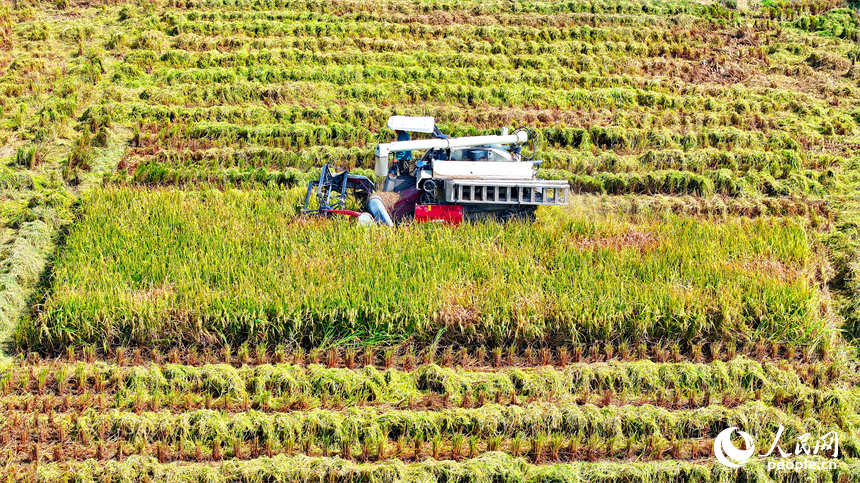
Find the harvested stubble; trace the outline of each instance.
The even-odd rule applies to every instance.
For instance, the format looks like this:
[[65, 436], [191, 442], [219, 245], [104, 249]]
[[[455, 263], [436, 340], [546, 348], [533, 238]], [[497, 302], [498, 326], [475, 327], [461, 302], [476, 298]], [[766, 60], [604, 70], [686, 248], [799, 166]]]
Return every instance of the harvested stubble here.
[[820, 436], [831, 431], [837, 431], [840, 444], [839, 453], [844, 457], [858, 457], [858, 446], [850, 437], [858, 419], [856, 408], [846, 407], [795, 416], [757, 401], [729, 409], [716, 405], [690, 410], [672, 410], [650, 406], [598, 406], [539, 402], [516, 406], [489, 404], [479, 408], [454, 408], [431, 411], [386, 409], [374, 407], [353, 407], [340, 411], [318, 409], [281, 413], [268, 413], [252, 410], [234, 413], [203, 409], [189, 410], [176, 414], [170, 411], [150, 412], [132, 412], [91, 408], [82, 412], [38, 414], [11, 412], [3, 423], [2, 444], [6, 445], [13, 441], [38, 441], [42, 443], [60, 443], [67, 437], [81, 442], [122, 440], [133, 444], [162, 442], [172, 444], [188, 440], [205, 444], [235, 440], [271, 444], [279, 451], [290, 451], [288, 446], [308, 443], [319, 448], [401, 439], [430, 441], [437, 437], [447, 441], [456, 436], [475, 436], [481, 441], [501, 437], [507, 440], [520, 436], [532, 438], [550, 434], [564, 434], [565, 438], [597, 436], [602, 442], [632, 438], [638, 442], [651, 436], [670, 441], [693, 439], [712, 439], [726, 427], [745, 427], [756, 438], [757, 446], [773, 440], [782, 426], [786, 441], [792, 441], [807, 432]]
[[[800, 478], [814, 479], [819, 471], [812, 470], [767, 472], [765, 461], [752, 461], [739, 470], [731, 470], [712, 462], [700, 463], [674, 461], [606, 463], [577, 463], [530, 465], [523, 459], [500, 453], [489, 453], [479, 457], [461, 462], [430, 460], [409, 464], [393, 459], [377, 463], [354, 463], [335, 458], [296, 456], [265, 457], [249, 461], [232, 461], [217, 465], [200, 464], [194, 465], [159, 464], [155, 457], [131, 457], [123, 462], [112, 461], [103, 464], [93, 461], [42, 465], [37, 468], [37, 476], [29, 481], [49, 483], [74, 481], [95, 481], [136, 482], [139, 474], [148, 474], [152, 482], [185, 481], [205, 481], [209, 483], [257, 483], [261, 481], [334, 481], [346, 483], [438, 483], [454, 481], [469, 483], [489, 483], [495, 481], [514, 483], [602, 483], [630, 481], [681, 481], [693, 483], [729, 483], [753, 479], [762, 483], [793, 482]], [[860, 481], [857, 460], [842, 460], [828, 474], [838, 481], [851, 483]], [[29, 469], [13, 467], [8, 470], [25, 478]], [[823, 462], [825, 458], [813, 457], [814, 461]]]
[[[425, 365], [435, 363], [444, 367], [483, 368], [556, 366], [564, 367], [572, 363], [650, 360], [658, 362], [683, 362], [730, 361], [740, 356], [757, 361], [779, 361], [802, 368], [809, 364], [845, 361], [839, 346], [799, 346], [795, 344], [763, 343], [738, 344], [734, 342], [707, 344], [701, 342], [690, 345], [640, 344], [634, 347], [623, 341], [619, 344], [605, 343], [600, 346], [558, 345], [554, 348], [544, 347], [489, 347], [481, 345], [473, 348], [463, 347], [455, 352], [453, 348], [424, 347], [418, 351], [410, 340], [394, 346], [386, 344], [375, 345], [365, 342], [338, 347], [318, 348], [306, 353], [302, 347], [286, 348], [286, 344], [279, 344], [273, 348], [263, 344], [252, 346], [246, 343], [233, 350], [229, 344], [216, 351], [211, 348], [171, 348], [166, 354], [157, 348], [147, 351], [140, 349], [129, 350], [123, 346], [112, 348], [85, 346], [79, 351], [73, 346], [67, 347], [66, 352], [55, 357], [44, 357], [35, 351], [28, 354], [27, 359], [32, 364], [75, 362], [79, 360], [91, 363], [97, 360], [110, 360], [121, 366], [170, 363], [197, 366], [218, 363], [236, 366], [291, 362], [298, 365], [324, 363], [328, 367], [342, 367], [350, 369], [368, 366], [387, 369], [398, 368], [408, 371], [414, 369], [417, 364]], [[581, 247], [604, 247], [611, 243], [616, 246], [635, 246], [657, 242], [652, 236], [637, 232], [629, 232], [615, 239], [602, 239], [583, 241]], [[761, 266], [760, 261], [750, 267]]]
[[[293, 340], [310, 346], [347, 337], [394, 341], [407, 337], [428, 342], [440, 333], [444, 341], [494, 346], [514, 344], [590, 344], [624, 340], [634, 347], [647, 340], [691, 346], [698, 341], [728, 340], [830, 347], [836, 328], [819, 313], [820, 298], [813, 281], [815, 261], [803, 224], [785, 219], [728, 219], [716, 223], [681, 217], [632, 221], [616, 216], [596, 216], [571, 210], [544, 210], [535, 225], [489, 223], [467, 226], [410, 225], [391, 230], [367, 229], [346, 223], [325, 222], [295, 217], [303, 190], [226, 191], [198, 190], [189, 192], [106, 188], [89, 193], [83, 220], [74, 227], [54, 268], [53, 288], [40, 313], [18, 333], [21, 346], [47, 352], [81, 344], [164, 346], [180, 343], [213, 344], [254, 340], [272, 344]], [[628, 232], [641, 232], [656, 242], [631, 247], [621, 241]]]
[[728, 407], [759, 399], [792, 415], [807, 412], [834, 414], [856, 411], [856, 388], [835, 369], [819, 366], [807, 371], [738, 359], [728, 363], [717, 362], [709, 364], [635, 362], [600, 364], [575, 364], [563, 369], [505, 369], [495, 373], [425, 366], [409, 373], [396, 370], [380, 371], [370, 366], [359, 370], [333, 369], [317, 365], [302, 367], [288, 364], [233, 367], [227, 365], [122, 367], [104, 363], [44, 366], [24, 368], [11, 365], [0, 370], [0, 402], [8, 411], [21, 410], [66, 412], [96, 407], [140, 411], [210, 409], [230, 411], [295, 411], [313, 408], [336, 409], [359, 405], [407, 409], [440, 409], [456, 407], [481, 407], [491, 403], [515, 406], [540, 401], [568, 404], [613, 406], [650, 404], [671, 409], [703, 407], [718, 403]]
[[[476, 458], [487, 453], [504, 453], [536, 463], [552, 463], [588, 460], [609, 463], [623, 461], [636, 457], [653, 461], [672, 459], [680, 461], [699, 461], [712, 455], [713, 441], [705, 439], [684, 439], [668, 440], [662, 437], [628, 438], [620, 446], [614, 441], [610, 446], [595, 438], [567, 437], [559, 433], [527, 437], [520, 435], [511, 439], [496, 437], [486, 441], [474, 436], [455, 435], [450, 438], [434, 437], [428, 442], [413, 438], [408, 446], [405, 437], [394, 441], [383, 439], [350, 444], [342, 441], [333, 446], [328, 440], [300, 442], [305, 455], [329, 457], [336, 454], [342, 460], [364, 462], [384, 461], [395, 458], [406, 463], [433, 460], [448, 460], [459, 461]], [[204, 443], [182, 440], [170, 445], [162, 442], [150, 443], [139, 441], [132, 443], [120, 440], [87, 444], [77, 442], [57, 443], [50, 442], [19, 445], [16, 452], [7, 453], [7, 465], [26, 463], [36, 464], [93, 459], [100, 461], [124, 458], [134, 455], [157, 455], [158, 462], [217, 462], [225, 460], [240, 461], [278, 454], [295, 455], [295, 446], [283, 445], [275, 446], [269, 439], [261, 443], [257, 438], [249, 442], [234, 438], [228, 446], [219, 440]]]

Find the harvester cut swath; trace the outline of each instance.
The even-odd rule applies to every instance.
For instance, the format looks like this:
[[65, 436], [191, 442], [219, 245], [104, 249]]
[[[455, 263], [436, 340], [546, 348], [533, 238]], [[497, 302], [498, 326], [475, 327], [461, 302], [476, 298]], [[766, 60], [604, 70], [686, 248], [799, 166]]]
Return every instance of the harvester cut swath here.
[[[433, 117], [392, 116], [388, 119], [387, 127], [398, 132], [413, 132], [431, 134], [429, 139], [401, 140], [377, 145], [374, 154], [375, 174], [383, 180], [380, 192], [369, 178], [344, 172], [334, 175], [330, 166], [324, 165], [319, 179], [309, 183], [305, 201], [305, 212], [326, 215], [338, 214], [356, 217], [362, 222], [375, 222], [391, 226], [402, 220], [459, 222], [493, 218], [503, 220], [519, 219], [533, 221], [536, 208], [542, 205], [567, 205], [569, 197], [569, 184], [563, 180], [545, 180], [537, 178], [537, 169], [542, 161], [535, 160], [536, 147], [528, 129], [520, 128], [511, 133], [504, 127], [499, 135], [451, 137], [440, 132]], [[367, 213], [344, 209], [348, 196], [353, 196], [363, 206]], [[522, 148], [531, 138], [532, 155], [525, 157]], [[412, 151], [425, 151], [418, 161], [412, 161]], [[396, 163], [389, 162], [389, 155], [397, 153]]]

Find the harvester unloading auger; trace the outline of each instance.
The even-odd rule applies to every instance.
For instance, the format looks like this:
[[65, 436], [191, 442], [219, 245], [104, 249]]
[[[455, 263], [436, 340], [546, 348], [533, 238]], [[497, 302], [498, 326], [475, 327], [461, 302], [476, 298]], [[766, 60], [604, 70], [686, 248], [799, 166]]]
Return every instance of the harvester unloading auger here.
[[[303, 212], [327, 215], [339, 214], [357, 217], [362, 224], [374, 222], [391, 226], [402, 220], [413, 218], [417, 221], [443, 221], [453, 223], [491, 218], [532, 220], [538, 205], [568, 205], [569, 186], [566, 181], [537, 179], [537, 171], [540, 161], [534, 161], [535, 146], [532, 138], [532, 156], [527, 158], [523, 156], [522, 147], [530, 138], [528, 129], [520, 128], [509, 134], [505, 127], [500, 134], [454, 138], [441, 134], [432, 117], [391, 116], [386, 124], [391, 130], [432, 134], [433, 138], [390, 142], [377, 145], [375, 152], [375, 173], [384, 179], [381, 192], [368, 177], [342, 172], [335, 175], [327, 164], [323, 166], [318, 180], [309, 183]], [[414, 162], [407, 156], [392, 164], [389, 160], [390, 153], [423, 151], [423, 156]], [[366, 212], [346, 209], [348, 196], [356, 198]]]

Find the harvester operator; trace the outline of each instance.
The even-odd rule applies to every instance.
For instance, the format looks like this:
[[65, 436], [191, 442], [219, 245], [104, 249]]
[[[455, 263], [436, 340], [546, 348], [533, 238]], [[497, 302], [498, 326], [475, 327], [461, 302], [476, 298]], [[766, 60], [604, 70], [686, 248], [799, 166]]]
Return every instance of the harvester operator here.
[[[402, 174], [408, 173], [409, 170], [408, 165], [412, 160], [412, 153], [411, 149], [406, 151], [396, 151], [395, 156], [399, 173]], [[408, 132], [400, 130], [396, 130], [397, 137], [396, 141], [410, 141], [410, 136]]]

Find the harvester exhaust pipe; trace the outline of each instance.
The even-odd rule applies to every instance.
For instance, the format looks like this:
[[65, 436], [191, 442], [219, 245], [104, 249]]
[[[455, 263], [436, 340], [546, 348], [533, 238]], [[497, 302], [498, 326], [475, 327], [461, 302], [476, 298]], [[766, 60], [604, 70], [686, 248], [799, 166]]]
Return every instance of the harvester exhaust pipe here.
[[382, 198], [378, 195], [371, 195], [368, 199], [367, 204], [367, 208], [370, 213], [379, 223], [384, 224], [390, 227], [394, 227], [395, 226], [383, 202]]

